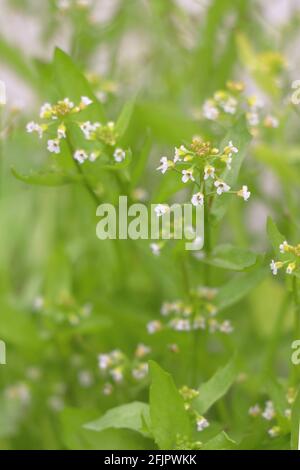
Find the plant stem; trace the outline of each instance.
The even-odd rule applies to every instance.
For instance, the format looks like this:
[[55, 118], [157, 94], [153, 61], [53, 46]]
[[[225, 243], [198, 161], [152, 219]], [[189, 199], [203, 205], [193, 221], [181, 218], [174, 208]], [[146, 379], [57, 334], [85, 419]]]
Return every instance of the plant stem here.
[[[207, 198], [207, 194], [205, 185], [204, 183], [203, 190], [205, 204], [204, 205], [204, 248], [206, 257], [209, 257], [211, 252], [211, 242], [210, 223], [209, 218], [210, 200], [206, 200]], [[206, 286], [210, 286], [210, 267], [208, 264], [204, 264], [204, 278]]]
[[[298, 287], [298, 281], [296, 276], [293, 276], [292, 285], [292, 291], [294, 306], [294, 338], [292, 339], [299, 340], [300, 338], [300, 303]], [[300, 376], [299, 365], [293, 365], [292, 372], [292, 379], [295, 384], [298, 384]]]

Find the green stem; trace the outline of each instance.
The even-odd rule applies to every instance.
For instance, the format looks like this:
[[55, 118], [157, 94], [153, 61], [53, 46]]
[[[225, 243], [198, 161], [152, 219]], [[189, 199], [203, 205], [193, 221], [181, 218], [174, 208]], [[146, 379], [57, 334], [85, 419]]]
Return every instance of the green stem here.
[[[204, 200], [205, 201], [204, 208], [204, 248], [206, 257], [209, 257], [211, 253], [211, 242], [210, 223], [209, 219], [210, 199], [207, 199], [207, 196], [205, 184], [204, 184], [203, 188]], [[210, 267], [208, 264], [204, 264], [204, 278], [206, 286], [209, 286], [211, 281], [211, 276]]]

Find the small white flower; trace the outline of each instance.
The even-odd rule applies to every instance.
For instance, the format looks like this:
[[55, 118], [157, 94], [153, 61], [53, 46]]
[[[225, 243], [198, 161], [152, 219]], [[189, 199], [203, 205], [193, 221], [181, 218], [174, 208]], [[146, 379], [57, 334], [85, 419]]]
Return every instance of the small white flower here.
[[74, 108], [74, 103], [72, 101], [71, 102], [69, 98], [64, 98], [63, 102], [65, 103], [65, 104], [69, 109], [70, 110]]
[[98, 357], [98, 363], [99, 367], [101, 370], [105, 370], [109, 368], [112, 362], [110, 357], [109, 354], [100, 354]]
[[168, 205], [166, 204], [158, 204], [155, 208], [154, 210], [157, 216], [158, 217], [159, 217], [167, 213], [170, 209]]
[[161, 330], [162, 329], [162, 325], [160, 321], [156, 320], [152, 320], [154, 321], [150, 321], [147, 325], [147, 330], [149, 334], [153, 334]]
[[246, 114], [246, 117], [249, 125], [251, 126], [255, 126], [259, 125], [259, 116], [257, 112], [253, 111]]
[[225, 147], [225, 153], [228, 153], [229, 156], [232, 156], [232, 152], [233, 153], [237, 154], [238, 152], [238, 148], [233, 145], [232, 141], [229, 141], [228, 145], [229, 146]]
[[265, 127], [270, 128], [278, 128], [279, 124], [279, 120], [276, 117], [269, 115], [265, 117], [264, 122]]
[[198, 433], [209, 427], [209, 423], [207, 419], [203, 417], [199, 417], [201, 418], [198, 418], [196, 424]]
[[114, 156], [115, 161], [119, 163], [123, 161], [124, 160], [126, 156], [126, 152], [122, 149], [121, 148], [117, 148], [115, 151], [113, 156]]
[[193, 176], [193, 170], [191, 169], [187, 170], [182, 170], [182, 181], [183, 183], [187, 183], [189, 180], [194, 182], [195, 180]]
[[270, 268], [273, 274], [273, 275], [277, 275], [278, 271], [278, 269], [282, 268], [283, 264], [282, 262], [275, 262], [273, 259], [270, 264]]
[[90, 387], [93, 383], [93, 378], [91, 373], [87, 370], [83, 370], [78, 373], [78, 381], [81, 386], [85, 388], [86, 388]]
[[135, 353], [135, 356], [139, 358], [142, 358], [147, 355], [151, 353], [151, 349], [150, 347], [143, 344], [144, 343], [139, 343], [137, 346]]
[[157, 168], [158, 171], [161, 171], [162, 175], [163, 174], [167, 171], [169, 167], [169, 163], [167, 158], [168, 157], [164, 156], [160, 159], [160, 163], [161, 163]]
[[290, 275], [291, 274], [292, 274], [296, 267], [296, 263], [294, 262], [290, 263], [289, 262], [287, 269], [286, 268], [286, 273]]
[[203, 116], [208, 119], [211, 120], [216, 120], [219, 116], [219, 112], [217, 108], [212, 100], [206, 100], [203, 106]]
[[190, 331], [191, 329], [191, 325], [189, 320], [177, 318], [178, 319], [175, 319], [170, 322], [170, 326], [176, 331]]
[[230, 114], [235, 114], [237, 109], [237, 104], [238, 104], [236, 99], [232, 97], [229, 97], [226, 101], [222, 103], [222, 107], [225, 113]]
[[158, 256], [159, 256], [161, 252], [161, 248], [159, 244], [155, 243], [151, 243], [150, 246], [151, 252], [152, 250], [153, 255]]
[[73, 158], [81, 164], [85, 162], [84, 161], [88, 159], [88, 157], [87, 153], [83, 150], [79, 150], [75, 151]]
[[50, 103], [44, 103], [41, 108], [40, 111], [40, 116], [42, 119], [46, 118], [50, 118], [52, 114], [52, 107]]
[[92, 152], [89, 156], [89, 161], [92, 162], [96, 161], [97, 157], [98, 157], [98, 153], [96, 152]]
[[91, 122], [89, 121], [87, 121], [80, 124], [80, 128], [82, 131], [86, 139], [89, 140], [91, 136], [91, 133], [95, 131], [96, 129], [95, 124], [91, 124]]
[[214, 167], [210, 165], [206, 165], [204, 169], [204, 180], [207, 180], [210, 176], [213, 180], [215, 176], [215, 169]]
[[261, 409], [259, 405], [257, 404], [253, 405], [255, 406], [250, 407], [248, 412], [250, 416], [255, 417], [259, 416], [261, 413]]
[[58, 396], [51, 396], [48, 400], [48, 404], [51, 409], [56, 412], [62, 411], [62, 410], [64, 407], [64, 402], [62, 398]]
[[243, 201], [247, 201], [250, 198], [251, 194], [251, 193], [252, 192], [248, 191], [248, 187], [245, 185], [243, 185], [241, 191], [240, 189], [237, 193], [238, 196], [243, 198], [245, 200]]
[[262, 417], [267, 420], [269, 421], [273, 419], [274, 418], [276, 413], [275, 412], [274, 406], [272, 401], [267, 401], [265, 405], [265, 408], [262, 414]]
[[218, 180], [216, 181], [215, 181], [214, 185], [217, 189], [217, 193], [218, 195], [222, 195], [222, 194], [227, 192], [231, 189], [229, 185], [227, 185], [224, 181]]
[[66, 128], [64, 124], [62, 124], [58, 127], [57, 132], [58, 139], [61, 139], [66, 138]]
[[199, 206], [199, 205], [203, 206], [204, 202], [204, 196], [201, 192], [197, 192], [199, 193], [194, 194], [191, 199], [191, 203], [195, 206]]
[[132, 376], [137, 380], [141, 380], [147, 376], [148, 372], [148, 364], [146, 363], [142, 363], [132, 370]]
[[43, 127], [38, 124], [32, 121], [26, 125], [26, 131], [29, 133], [37, 132], [40, 138], [42, 138], [43, 134]]
[[123, 373], [121, 368], [119, 367], [115, 367], [114, 369], [110, 370], [110, 374], [112, 377], [114, 381], [114, 382], [119, 383], [123, 381]]
[[102, 391], [103, 395], [107, 396], [111, 395], [113, 391], [113, 387], [112, 384], [108, 383], [107, 382], [104, 386]]
[[275, 426], [268, 430], [268, 432], [269, 436], [273, 438], [278, 437], [280, 434], [280, 428], [279, 426]]
[[175, 147], [174, 163], [176, 163], [178, 161], [182, 161], [182, 157], [183, 157], [189, 153], [189, 152], [184, 145], [181, 145], [179, 148]]
[[233, 332], [234, 330], [234, 329], [230, 321], [228, 320], [224, 320], [226, 321], [222, 322], [219, 328], [220, 331], [225, 334], [229, 334]]
[[283, 243], [279, 245], [280, 254], [281, 253], [283, 254], [288, 251], [288, 247], [289, 245], [287, 241], [285, 241], [287, 240], [283, 241]]
[[93, 103], [93, 102], [89, 97], [83, 96], [81, 98], [81, 106], [86, 107]]
[[47, 148], [49, 152], [57, 154], [61, 153], [60, 152], [60, 144], [58, 139], [54, 139], [52, 140], [48, 140]]

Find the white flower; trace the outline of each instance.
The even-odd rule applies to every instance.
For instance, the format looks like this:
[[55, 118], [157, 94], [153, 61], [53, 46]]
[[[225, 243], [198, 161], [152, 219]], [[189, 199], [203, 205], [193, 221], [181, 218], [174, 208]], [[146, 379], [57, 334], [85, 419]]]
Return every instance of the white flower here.
[[118, 383], [122, 382], [123, 380], [123, 373], [121, 368], [119, 367], [113, 368], [115, 369], [110, 370], [110, 374], [115, 382]]
[[287, 268], [286, 271], [287, 274], [292, 274], [296, 267], [296, 263], [294, 262], [290, 263], [289, 263]]
[[225, 147], [224, 152], [230, 156], [232, 156], [232, 152], [233, 153], [237, 154], [238, 152], [238, 148], [233, 145], [232, 141], [229, 141], [228, 145], [229, 146]]
[[183, 183], [187, 183], [190, 180], [194, 182], [195, 180], [193, 176], [193, 170], [191, 169], [187, 170], [182, 170], [182, 181]]
[[203, 206], [204, 202], [204, 196], [201, 192], [197, 192], [199, 193], [194, 194], [191, 199], [191, 203], [195, 206], [199, 206], [199, 205]]
[[269, 115], [265, 117], [264, 122], [265, 127], [270, 128], [277, 128], [279, 125], [279, 121], [276, 117]]
[[259, 405], [257, 404], [253, 405], [255, 406], [250, 407], [248, 412], [250, 416], [255, 417], [259, 416], [261, 413], [261, 409]]
[[283, 265], [283, 263], [281, 262], [275, 262], [273, 259], [270, 264], [270, 268], [273, 274], [273, 275], [277, 275], [278, 271], [278, 269], [280, 269]]
[[213, 180], [215, 176], [215, 169], [214, 167], [210, 165], [206, 165], [204, 169], [204, 180], [207, 180], [210, 176]]
[[250, 126], [255, 126], [259, 125], [259, 117], [257, 112], [253, 111], [246, 114], [246, 117], [248, 122]]
[[112, 362], [110, 357], [109, 354], [100, 354], [98, 357], [98, 363], [99, 367], [101, 370], [105, 370], [108, 369]]
[[106, 383], [103, 388], [102, 393], [106, 396], [107, 396], [111, 395], [113, 391], [113, 387], [112, 384], [108, 383]]
[[163, 174], [167, 171], [169, 167], [169, 163], [167, 157], [165, 156], [163, 156], [160, 160], [161, 165], [158, 167], [157, 168], [158, 171], [161, 171], [162, 175]]
[[251, 194], [251, 193], [252, 192], [248, 191], [248, 187], [245, 185], [243, 185], [241, 191], [240, 189], [237, 193], [238, 196], [243, 198], [245, 200], [243, 201], [247, 201], [250, 198]]
[[262, 414], [262, 417], [267, 420], [269, 421], [273, 419], [274, 418], [276, 413], [275, 412], [274, 406], [272, 401], [267, 401], [265, 405], [265, 408]]
[[224, 182], [225, 181], [218, 180], [216, 181], [215, 181], [214, 185], [217, 189], [217, 194], [220, 195], [221, 195], [226, 192], [230, 191], [231, 187]]
[[59, 125], [59, 126], [57, 130], [57, 135], [59, 139], [66, 138], [66, 128], [64, 124], [63, 124]]
[[268, 430], [268, 432], [269, 436], [273, 438], [278, 437], [280, 435], [280, 431], [281, 431], [279, 426], [275, 426]]
[[89, 140], [91, 136], [91, 133], [96, 131], [95, 130], [101, 125], [98, 123], [93, 124], [89, 121], [87, 121], [80, 124], [80, 128], [82, 131], [86, 139]]
[[48, 140], [48, 144], [47, 147], [48, 151], [52, 153], [59, 154], [60, 152], [60, 146], [59, 141], [58, 139], [54, 139], [52, 140]]
[[121, 148], [117, 148], [115, 151], [113, 156], [114, 156], [115, 161], [119, 163], [123, 161], [124, 160], [126, 156], [126, 152], [122, 149]]
[[180, 161], [183, 159], [180, 157], [183, 157], [189, 153], [189, 152], [185, 147], [184, 145], [181, 145], [179, 148], [175, 147], [174, 163], [178, 162], [176, 161]]
[[237, 101], [235, 98], [231, 97], [229, 97], [226, 101], [222, 103], [222, 106], [225, 113], [230, 114], [234, 114], [236, 113], [237, 105]]
[[69, 109], [70, 110], [74, 108], [74, 103], [72, 101], [71, 102], [69, 98], [64, 98], [63, 102], [65, 103], [65, 104]]
[[161, 249], [159, 244], [155, 243], [151, 243], [150, 246], [151, 252], [152, 250], [153, 255], [158, 256], [160, 255]]
[[132, 376], [137, 380], [141, 380], [147, 376], [148, 372], [148, 364], [146, 363], [142, 363], [132, 370]]
[[40, 116], [42, 119], [46, 118], [50, 118], [52, 114], [52, 107], [50, 103], [44, 103], [41, 108], [40, 111]]
[[211, 120], [216, 120], [219, 116], [219, 112], [217, 108], [212, 100], [206, 100], [203, 106], [203, 116], [208, 119]]
[[147, 330], [149, 334], [153, 334], [161, 330], [162, 329], [162, 325], [160, 321], [156, 320], [152, 320], [154, 321], [150, 321], [147, 325]]
[[222, 333], [229, 334], [233, 332], [233, 327], [230, 321], [228, 320], [224, 320], [226, 321], [222, 322], [219, 328]]
[[209, 425], [209, 423], [207, 419], [203, 417], [199, 417], [201, 418], [198, 418], [196, 424], [198, 433], [199, 432], [200, 432], [207, 428]]
[[139, 343], [137, 346], [135, 353], [135, 356], [139, 358], [142, 358], [147, 355], [151, 353], [151, 349], [150, 347], [143, 344], [144, 343]]
[[283, 254], [288, 251], [288, 247], [289, 247], [288, 243], [285, 239], [285, 241], [283, 241], [283, 243], [279, 245], [280, 254], [281, 253]]
[[166, 204], [158, 204], [155, 208], [154, 210], [157, 216], [158, 217], [159, 217], [167, 213], [169, 210], [170, 209], [168, 205]]
[[88, 157], [87, 153], [83, 150], [79, 150], [75, 151], [73, 158], [81, 164], [85, 162], [84, 161], [88, 159]]
[[83, 370], [78, 373], [78, 381], [81, 386], [85, 388], [86, 388], [90, 387], [93, 383], [93, 378], [91, 373], [87, 370]]
[[96, 161], [97, 157], [98, 157], [98, 153], [96, 152], [92, 152], [89, 156], [89, 161], [92, 162]]
[[80, 105], [83, 107], [89, 106], [89, 105], [93, 103], [93, 102], [89, 97], [83, 96], [81, 97], [81, 101]]
[[37, 132], [40, 138], [42, 138], [43, 134], [43, 127], [38, 124], [32, 121], [26, 125], [26, 131], [29, 133]]
[[48, 400], [48, 404], [51, 409], [56, 412], [62, 411], [62, 410], [64, 407], [64, 402], [62, 398], [58, 396], [50, 396]]
[[170, 322], [170, 326], [176, 331], [190, 331], [191, 329], [191, 325], [189, 320], [177, 318], [178, 319], [175, 319]]

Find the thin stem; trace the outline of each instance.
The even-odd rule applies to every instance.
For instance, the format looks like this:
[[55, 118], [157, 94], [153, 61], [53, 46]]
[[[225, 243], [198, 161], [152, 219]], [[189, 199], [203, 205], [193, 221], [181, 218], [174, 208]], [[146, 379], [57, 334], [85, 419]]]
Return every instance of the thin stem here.
[[[294, 339], [300, 339], [300, 303], [298, 285], [298, 281], [296, 276], [293, 276], [292, 285], [292, 291], [294, 306]], [[297, 384], [299, 380], [299, 365], [295, 365], [292, 369], [292, 373], [293, 381]]]

